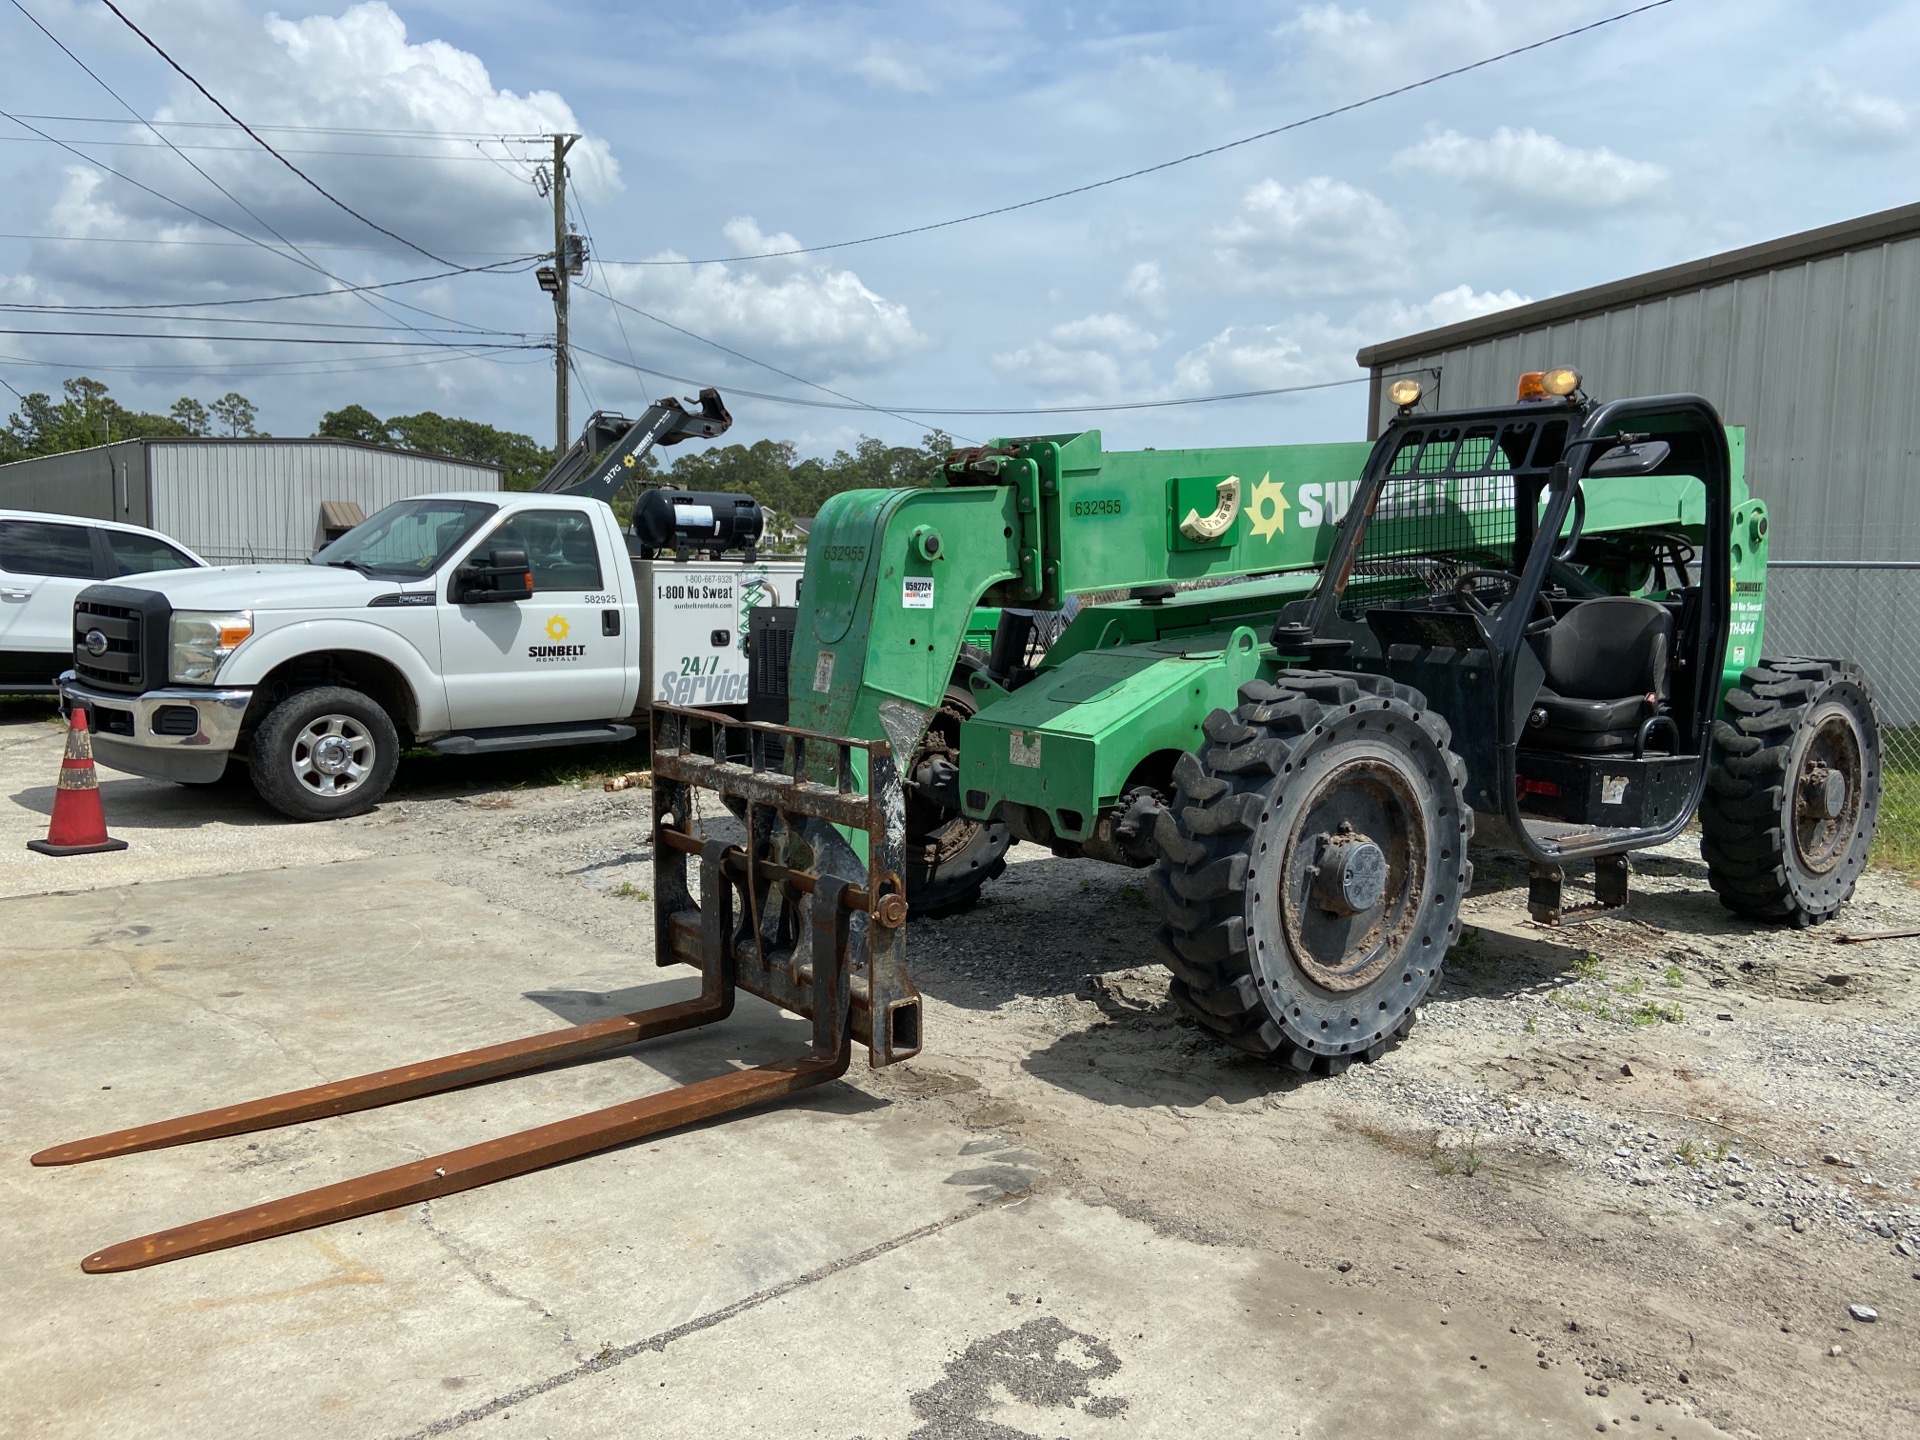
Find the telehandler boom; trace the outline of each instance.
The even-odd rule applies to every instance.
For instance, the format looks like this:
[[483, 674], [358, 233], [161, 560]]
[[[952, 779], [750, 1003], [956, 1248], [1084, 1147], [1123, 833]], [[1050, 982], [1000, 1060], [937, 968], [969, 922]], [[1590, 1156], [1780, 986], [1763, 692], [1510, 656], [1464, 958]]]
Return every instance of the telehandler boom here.
[[[1389, 391], [1400, 411], [1374, 444], [1104, 453], [1094, 432], [956, 450], [935, 489], [846, 492], [821, 509], [791, 631], [757, 630], [755, 694], [788, 697], [786, 726], [658, 706], [654, 730], [655, 960], [700, 968], [701, 994], [691, 1001], [42, 1151], [35, 1164], [62, 1164], [310, 1120], [534, 1069], [724, 1018], [741, 988], [812, 1020], [807, 1054], [103, 1250], [82, 1263], [89, 1271], [133, 1268], [446, 1194], [774, 1098], [844, 1074], [856, 1039], [876, 1066], [911, 1057], [921, 1046], [920, 1002], [905, 961], [906, 916], [966, 905], [998, 870], [1012, 838], [1151, 871], [1156, 946], [1178, 1005], [1228, 1043], [1301, 1069], [1334, 1074], [1405, 1037], [1457, 934], [1475, 830], [1529, 857], [1533, 918], [1561, 922], [1565, 867], [1592, 863], [1598, 908], [1626, 903], [1629, 853], [1673, 840], [1697, 814], [1710, 881], [1728, 908], [1761, 921], [1823, 922], [1850, 897], [1872, 841], [1881, 785], [1879, 728], [1867, 679], [1843, 659], [1762, 660], [1767, 514], [1742, 481], [1742, 439], [1695, 395], [1590, 402], [1570, 369], [1529, 374], [1514, 405], [1428, 413], [1411, 381]], [[1042, 612], [1072, 615], [1042, 657], [1029, 644]], [[999, 613], [989, 646], [967, 645], [982, 606]], [[699, 801], [711, 792], [731, 815], [714, 828]]]

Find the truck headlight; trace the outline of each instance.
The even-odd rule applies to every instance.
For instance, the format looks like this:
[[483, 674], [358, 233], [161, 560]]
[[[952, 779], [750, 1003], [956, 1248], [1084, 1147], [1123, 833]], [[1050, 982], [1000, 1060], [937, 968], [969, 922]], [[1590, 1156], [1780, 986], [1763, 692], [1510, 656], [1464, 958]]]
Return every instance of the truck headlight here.
[[179, 683], [208, 683], [213, 680], [219, 667], [254, 631], [251, 610], [226, 612], [176, 611], [171, 618], [169, 668], [172, 681]]

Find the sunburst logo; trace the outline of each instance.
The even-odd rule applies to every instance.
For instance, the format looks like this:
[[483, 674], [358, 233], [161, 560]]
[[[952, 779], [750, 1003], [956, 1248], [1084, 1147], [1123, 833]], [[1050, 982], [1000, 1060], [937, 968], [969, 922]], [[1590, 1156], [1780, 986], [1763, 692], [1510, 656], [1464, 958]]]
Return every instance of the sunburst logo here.
[[556, 642], [564, 642], [570, 634], [570, 623], [564, 616], [554, 615], [546, 622], [545, 631], [549, 638]]
[[1286, 512], [1291, 506], [1284, 490], [1284, 482], [1272, 482], [1269, 472], [1252, 490], [1248, 513], [1251, 531], [1258, 538], [1269, 541], [1276, 535], [1284, 533]]

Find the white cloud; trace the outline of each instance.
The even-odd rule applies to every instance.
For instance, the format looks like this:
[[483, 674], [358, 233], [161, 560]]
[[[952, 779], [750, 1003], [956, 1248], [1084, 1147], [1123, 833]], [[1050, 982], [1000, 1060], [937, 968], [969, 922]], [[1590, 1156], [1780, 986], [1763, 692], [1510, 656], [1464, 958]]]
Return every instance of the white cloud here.
[[[876, 294], [853, 272], [797, 256], [787, 263], [766, 264], [621, 267], [608, 272], [613, 295], [698, 334], [816, 378], [870, 372], [921, 347], [926, 341], [913, 326], [907, 307]], [[698, 374], [719, 370], [741, 375], [741, 363], [710, 348], [628, 318], [629, 335], [641, 326], [650, 352], [673, 351]], [[738, 217], [724, 227], [727, 240], [743, 254], [762, 254], [799, 245], [790, 233], [765, 234], [752, 217]], [[612, 319], [583, 296], [575, 323], [594, 327], [597, 349], [613, 343], [608, 353], [623, 353]], [[685, 258], [670, 250], [649, 258], [671, 260]]]
[[1212, 232], [1225, 280], [1234, 287], [1292, 296], [1333, 296], [1392, 287], [1404, 280], [1409, 246], [1406, 229], [1391, 209], [1375, 195], [1344, 182], [1320, 175], [1291, 188], [1267, 178], [1245, 191], [1237, 218]]
[[1348, 378], [1354, 371], [1353, 355], [1361, 342], [1359, 331], [1350, 326], [1335, 326], [1322, 314], [1297, 317], [1282, 323], [1228, 326], [1202, 344], [1183, 353], [1174, 364], [1170, 394], [1192, 395], [1301, 385]]
[[995, 369], [1012, 380], [1057, 394], [1091, 401], [1130, 397], [1153, 383], [1147, 356], [1160, 344], [1159, 338], [1123, 315], [1102, 312], [1057, 325], [1046, 334], [1012, 351], [993, 355], [991, 363]]
[[1395, 169], [1419, 171], [1462, 185], [1477, 193], [1486, 206], [1542, 218], [1543, 212], [1595, 211], [1621, 206], [1661, 190], [1670, 176], [1662, 166], [1625, 157], [1606, 147], [1581, 150], [1530, 128], [1518, 130], [1503, 126], [1483, 141], [1447, 128], [1393, 156]]
[[1463, 283], [1437, 294], [1423, 304], [1411, 305], [1395, 302], [1385, 308], [1377, 318], [1397, 336], [1433, 329], [1530, 303], [1533, 298], [1510, 289], [1495, 291], [1475, 291], [1470, 285]]
[[1123, 280], [1120, 288], [1122, 296], [1136, 304], [1149, 313], [1157, 316], [1165, 313], [1165, 281], [1159, 265], [1155, 262], [1139, 262], [1132, 266]]
[[1791, 138], [1801, 142], [1815, 140], [1853, 149], [1887, 149], [1903, 145], [1914, 131], [1915, 109], [1891, 98], [1848, 85], [1824, 66], [1815, 68], [1789, 106], [1780, 129]]
[[1003, 31], [1008, 28], [1005, 12], [990, 12], [975, 18], [949, 14], [941, 44], [925, 43], [879, 33], [890, 17], [859, 9], [792, 6], [750, 18], [711, 42], [710, 50], [724, 59], [771, 70], [791, 72], [814, 80], [825, 75], [852, 77], [875, 89], [910, 94], [931, 94], [941, 89], [944, 78], [958, 71], [974, 77], [1008, 64], [1009, 36], [996, 33], [990, 46], [966, 34], [970, 30]]
[[[196, 49], [197, 65], [220, 76], [217, 94], [256, 127], [289, 125], [442, 132], [458, 137], [278, 134], [292, 161], [345, 203], [431, 252], [536, 250], [551, 248], [551, 211], [532, 186], [540, 145], [473, 145], [467, 134], [526, 135], [584, 130], [568, 103], [552, 92], [517, 94], [494, 86], [481, 59], [442, 41], [409, 42], [404, 22], [381, 0], [368, 0], [337, 15], [249, 22], [237, 12], [207, 18], [207, 39]], [[300, 245], [379, 246], [423, 269], [433, 264], [342, 211], [257, 147], [239, 138], [200, 138], [194, 162], [275, 230]], [[56, 234], [228, 240], [232, 237], [147, 193], [76, 165], [52, 206]], [[143, 148], [113, 151], [113, 166], [163, 194], [178, 196], [204, 213], [257, 232], [260, 227], [154, 143], [151, 131], [132, 125], [122, 137]], [[584, 201], [604, 200], [619, 189], [618, 169], [606, 140], [589, 136], [576, 143], [569, 158], [570, 179]], [[248, 289], [299, 276], [293, 264], [238, 250], [222, 277]], [[181, 83], [154, 119], [204, 121], [208, 106]], [[158, 249], [148, 254], [160, 271], [210, 268]], [[64, 258], [84, 272], [102, 257], [77, 245]]]
[[[1379, 20], [1367, 8], [1348, 8], [1336, 3], [1308, 5], [1271, 31], [1286, 47], [1298, 73], [1313, 85], [1338, 88], [1360, 81], [1373, 90], [1415, 78], [1463, 61], [1497, 53], [1523, 37], [1536, 39], [1540, 12], [1525, 6], [1496, 5], [1484, 0], [1433, 0]], [[1577, 0], [1574, 9], [1594, 8]]]

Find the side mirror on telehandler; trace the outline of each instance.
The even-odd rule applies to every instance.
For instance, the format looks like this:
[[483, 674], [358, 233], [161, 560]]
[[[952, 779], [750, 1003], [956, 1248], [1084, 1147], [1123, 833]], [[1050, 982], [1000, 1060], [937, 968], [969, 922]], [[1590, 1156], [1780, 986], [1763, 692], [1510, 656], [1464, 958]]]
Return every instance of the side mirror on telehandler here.
[[1586, 475], [1601, 478], [1646, 476], [1656, 473], [1664, 467], [1671, 454], [1671, 445], [1663, 440], [1621, 437], [1628, 441], [1598, 455], [1587, 468]]

